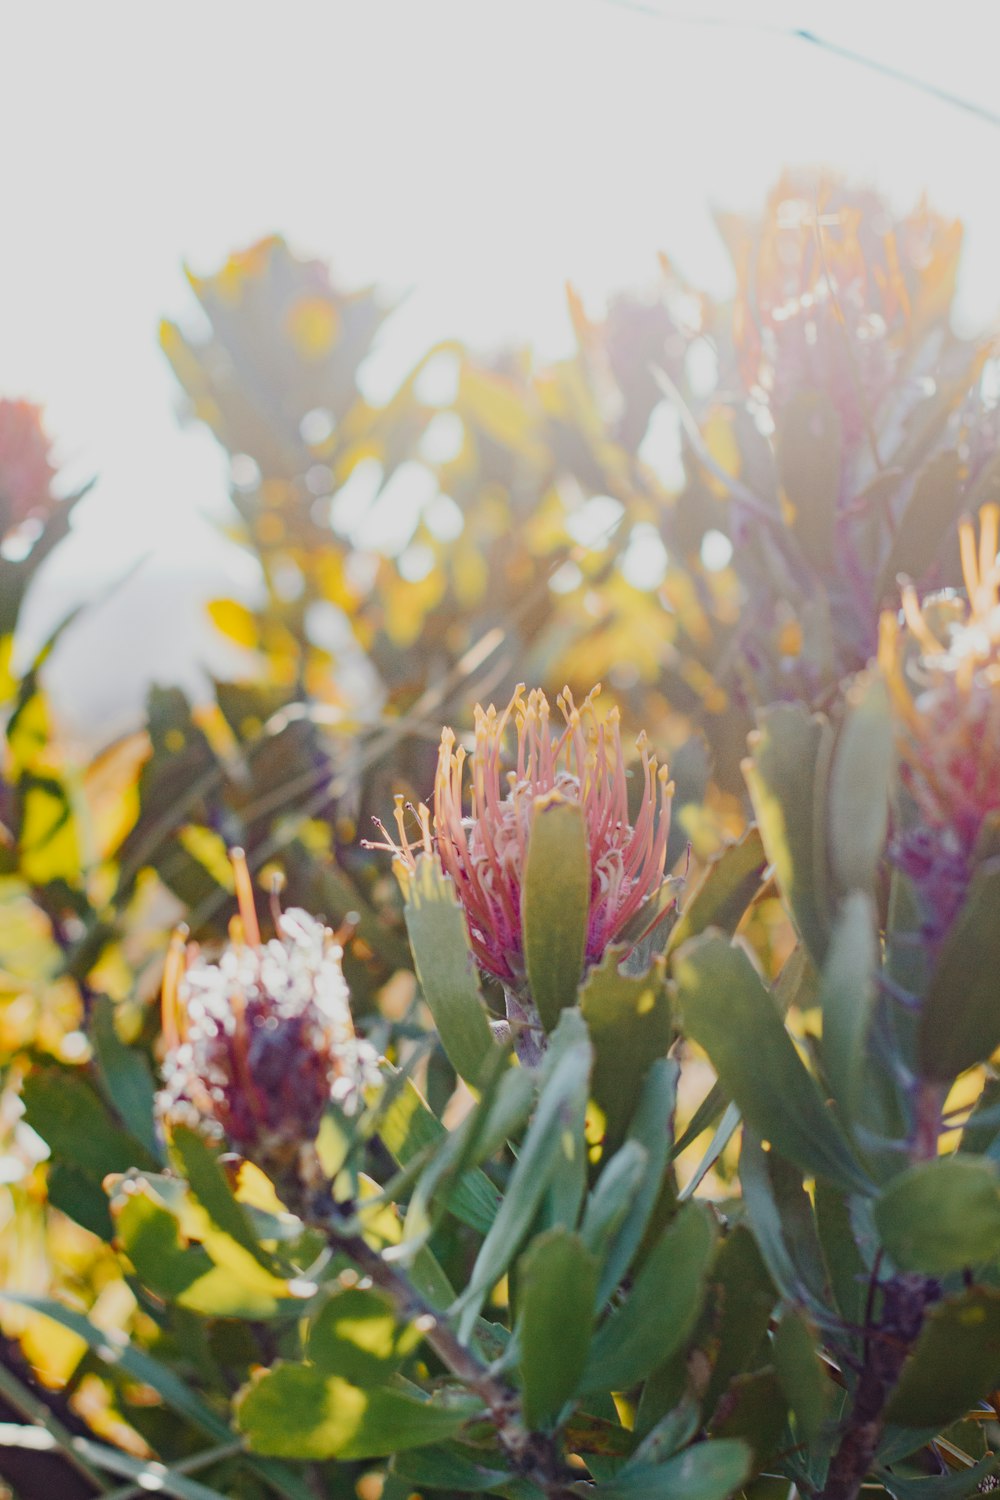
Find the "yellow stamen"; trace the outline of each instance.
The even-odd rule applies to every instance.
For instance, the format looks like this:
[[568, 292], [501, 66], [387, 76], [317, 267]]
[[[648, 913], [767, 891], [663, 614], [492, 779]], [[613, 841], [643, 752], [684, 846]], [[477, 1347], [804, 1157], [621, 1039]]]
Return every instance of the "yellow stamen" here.
[[237, 847], [230, 850], [230, 859], [233, 867], [238, 907], [246, 940], [252, 947], [260, 946], [261, 940], [260, 931], [256, 911], [253, 887], [245, 853], [242, 848]]
[[168, 1049], [172, 1051], [184, 1040], [185, 1014], [179, 998], [179, 987], [186, 968], [186, 945], [188, 934], [188, 928], [182, 925], [176, 929], [171, 938], [166, 958], [161, 990], [161, 1025]]

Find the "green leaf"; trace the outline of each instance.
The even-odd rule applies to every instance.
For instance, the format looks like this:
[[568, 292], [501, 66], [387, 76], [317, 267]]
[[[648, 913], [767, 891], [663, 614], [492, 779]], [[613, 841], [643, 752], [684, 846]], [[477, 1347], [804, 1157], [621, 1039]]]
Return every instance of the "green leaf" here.
[[[448, 1133], [433, 1113], [412, 1081], [408, 1079], [380, 1120], [379, 1133], [384, 1144], [397, 1163], [404, 1167], [426, 1148], [439, 1146]], [[476, 1169], [465, 1173], [448, 1194], [448, 1209], [457, 1219], [483, 1234], [488, 1232], [495, 1219], [500, 1199], [497, 1189], [482, 1170]]]
[[451, 878], [445, 875], [437, 859], [420, 854], [406, 894], [405, 919], [421, 989], [431, 1011], [447, 1057], [458, 1074], [472, 1084], [477, 1084], [484, 1066], [495, 1046], [479, 987], [476, 968], [463, 912], [457, 899]]
[[976, 1286], [933, 1307], [887, 1407], [887, 1420], [907, 1427], [944, 1427], [963, 1416], [1000, 1383], [1000, 1291]]
[[841, 427], [839, 415], [831, 400], [820, 391], [804, 389], [796, 392], [781, 411], [775, 436], [775, 450], [779, 476], [786, 497], [793, 509], [792, 530], [807, 560], [824, 575], [829, 571], [834, 553], [834, 529], [841, 479]]
[[863, 1323], [868, 1274], [857, 1244], [851, 1221], [848, 1197], [826, 1180], [818, 1180], [814, 1190], [814, 1206], [815, 1222], [824, 1261], [829, 1270], [831, 1288], [840, 1314], [848, 1325], [859, 1326]]
[[708, 1441], [691, 1446], [683, 1453], [659, 1465], [629, 1471], [590, 1489], [588, 1493], [601, 1500], [725, 1500], [743, 1485], [751, 1471], [750, 1450], [741, 1441], [729, 1439]]
[[580, 1237], [563, 1228], [555, 1228], [535, 1238], [520, 1261], [518, 1281], [518, 1332], [525, 1422], [532, 1431], [550, 1425], [557, 1417], [564, 1403], [574, 1395], [586, 1364], [592, 1330], [597, 1287], [597, 1264]]
[[99, 1079], [106, 1098], [113, 1105], [131, 1134], [143, 1145], [154, 1160], [162, 1163], [163, 1149], [156, 1132], [154, 1117], [155, 1085], [147, 1059], [142, 1052], [122, 1042], [115, 1026], [115, 1004], [105, 995], [97, 997], [91, 1011], [90, 1032]]
[[773, 1345], [774, 1365], [785, 1397], [795, 1418], [796, 1436], [810, 1444], [818, 1438], [830, 1404], [832, 1385], [818, 1356], [818, 1339], [815, 1330], [797, 1309], [789, 1307], [783, 1312], [774, 1336]]
[[1000, 1457], [991, 1453], [976, 1464], [945, 1475], [923, 1478], [903, 1478], [887, 1470], [877, 1472], [878, 1480], [896, 1500], [963, 1500], [974, 1495], [989, 1492], [990, 1486], [984, 1483], [995, 1474], [1000, 1466]]
[[811, 1174], [825, 1176], [847, 1188], [865, 1191], [870, 1186], [841, 1128], [823, 1101], [818, 1085], [801, 1060], [770, 995], [745, 951], [719, 936], [708, 934], [693, 940], [675, 958], [674, 968], [688, 1035], [705, 1048], [722, 1084], [754, 1131]]
[[669, 1158], [671, 1124], [675, 1103], [679, 1065], [673, 1059], [662, 1059], [652, 1065], [641, 1092], [639, 1102], [629, 1128], [629, 1137], [647, 1152], [648, 1167], [620, 1229], [613, 1239], [602, 1269], [598, 1290], [598, 1304], [602, 1306], [617, 1288], [631, 1266], [661, 1195]]
[[994, 1161], [955, 1154], [912, 1166], [892, 1180], [874, 1206], [875, 1223], [886, 1250], [901, 1270], [940, 1276], [995, 1259], [1000, 1253], [1000, 1171]]
[[649, 1152], [635, 1140], [628, 1140], [605, 1164], [587, 1201], [580, 1234], [588, 1250], [602, 1259], [610, 1242], [625, 1220], [637, 1191], [648, 1172]]
[[826, 831], [827, 772], [834, 738], [829, 723], [819, 715], [810, 717], [802, 705], [782, 704], [760, 711], [758, 730], [750, 736], [751, 757], [742, 764], [761, 835], [783, 896], [789, 905], [794, 922], [817, 964], [822, 965], [829, 930]]
[[685, 1205], [648, 1255], [623, 1306], [610, 1314], [594, 1337], [582, 1383], [584, 1391], [625, 1391], [667, 1360], [681, 1346], [693, 1328], [701, 1308], [715, 1238], [714, 1225], [709, 1210], [699, 1202]]
[[481, 1408], [469, 1403], [446, 1408], [439, 1400], [418, 1401], [395, 1390], [381, 1388], [363, 1390], [337, 1375], [329, 1375], [312, 1366], [279, 1362], [244, 1390], [237, 1399], [237, 1422], [255, 1452], [306, 1461], [334, 1458], [345, 1460], [373, 1458], [438, 1442], [455, 1435]]
[[847, 1120], [856, 1119], [864, 1085], [868, 1037], [875, 997], [875, 981], [879, 960], [877, 927], [873, 899], [861, 889], [852, 892], [843, 901], [833, 930], [821, 980], [820, 997], [823, 1019], [823, 1067], [834, 1096]]
[[708, 1278], [708, 1303], [706, 1311], [707, 1336], [715, 1351], [714, 1365], [703, 1403], [706, 1411], [713, 1411], [731, 1379], [748, 1368], [765, 1341], [772, 1311], [777, 1300], [777, 1291], [750, 1230], [744, 1225], [736, 1225], [718, 1247]]
[[1000, 1006], [997, 1002], [997, 975], [1000, 970], [1000, 922], [996, 921], [1000, 903], [1000, 859], [994, 858], [982, 864], [973, 876], [968, 895], [945, 940], [929, 984], [919, 1019], [918, 1044], [919, 1069], [923, 1076], [946, 1083], [970, 1067], [988, 1058], [1000, 1042]]
[[831, 870], [836, 884], [843, 893], [855, 891], [873, 892], [880, 863], [884, 855], [888, 826], [890, 786], [895, 759], [893, 723], [886, 686], [879, 675], [872, 673], [858, 676], [847, 691], [847, 713], [836, 742], [830, 772], [827, 837]]
[[767, 1368], [741, 1374], [733, 1380], [712, 1416], [709, 1424], [714, 1437], [721, 1439], [742, 1439], [752, 1449], [755, 1469], [761, 1469], [781, 1445], [788, 1414], [788, 1403], [775, 1370]]
[[406, 1479], [412, 1486], [424, 1489], [441, 1489], [450, 1490], [462, 1495], [496, 1491], [497, 1486], [514, 1477], [504, 1471], [483, 1467], [453, 1445], [409, 1450], [393, 1460], [392, 1472]]
[[666, 1055], [672, 1039], [672, 1020], [662, 960], [655, 962], [647, 975], [635, 979], [619, 973], [620, 950], [610, 947], [599, 965], [591, 970], [580, 992], [580, 1007], [589, 1030], [595, 1053], [591, 1094], [605, 1115], [605, 1150], [614, 1150], [621, 1143], [637, 1098], [637, 1091], [655, 1060]]
[[877, 599], [898, 598], [897, 578], [901, 573], [919, 580], [937, 559], [943, 537], [957, 521], [961, 505], [961, 464], [958, 454], [951, 449], [935, 455], [919, 475], [908, 503], [897, 523], [892, 545], [881, 570], [877, 586]]
[[422, 1336], [412, 1325], [400, 1325], [392, 1299], [378, 1290], [353, 1287], [337, 1291], [323, 1306], [310, 1330], [307, 1356], [323, 1373], [337, 1375], [362, 1388], [386, 1383], [405, 1359], [420, 1343]]
[[679, 948], [684, 941], [714, 927], [733, 935], [760, 887], [768, 863], [759, 829], [752, 823], [738, 841], [727, 846], [708, 865], [698, 885], [685, 904], [678, 920], [671, 932], [667, 947], [668, 954]]
[[218, 1153], [201, 1135], [185, 1126], [179, 1126], [172, 1132], [171, 1151], [177, 1158], [193, 1194], [213, 1224], [269, 1272], [273, 1269], [271, 1258], [262, 1250], [245, 1209], [236, 1199], [218, 1160]]
[[81, 1170], [65, 1162], [57, 1162], [49, 1168], [47, 1187], [48, 1200], [51, 1205], [105, 1241], [111, 1239], [113, 1231], [107, 1196], [96, 1180]]
[[827, 1311], [827, 1270], [817, 1232], [812, 1201], [803, 1186], [802, 1171], [785, 1161], [776, 1150], [765, 1151], [753, 1132], [745, 1130], [740, 1162], [740, 1178], [747, 1213], [763, 1258], [778, 1289], [790, 1300], [804, 1303], [821, 1314]]
[[522, 914], [524, 949], [529, 990], [545, 1029], [552, 1032], [563, 1008], [574, 1005], [583, 969], [589, 913], [591, 870], [587, 831], [582, 807], [555, 792], [534, 802], [522, 888]]
[[565, 1011], [553, 1036], [547, 1062], [550, 1068], [542, 1088], [536, 1112], [527, 1131], [497, 1214], [476, 1258], [467, 1287], [452, 1311], [462, 1313], [460, 1331], [463, 1338], [470, 1334], [484, 1297], [507, 1270], [529, 1229], [548, 1187], [557, 1171], [571, 1169], [585, 1150], [584, 1135], [564, 1129], [565, 1117], [582, 1116], [588, 1096], [592, 1051], [583, 1018], [575, 1011]]
[[98, 1095], [80, 1071], [55, 1066], [36, 1068], [25, 1081], [22, 1092], [26, 1120], [48, 1144], [55, 1158], [65, 1160], [99, 1183], [109, 1174], [124, 1172], [131, 1166], [156, 1168], [154, 1159], [112, 1119]]

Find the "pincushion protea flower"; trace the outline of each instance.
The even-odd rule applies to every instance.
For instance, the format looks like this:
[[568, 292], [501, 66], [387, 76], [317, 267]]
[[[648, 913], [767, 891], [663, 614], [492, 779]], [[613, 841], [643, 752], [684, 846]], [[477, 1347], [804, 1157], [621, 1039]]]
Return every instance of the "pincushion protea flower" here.
[[902, 780], [918, 808], [922, 824], [901, 841], [902, 861], [921, 887], [936, 886], [939, 922], [950, 920], [967, 884], [977, 843], [988, 819], [1000, 813], [1000, 565], [996, 559], [1000, 537], [1000, 507], [992, 503], [981, 510], [978, 543], [972, 520], [960, 523], [960, 547], [967, 600], [954, 593], [933, 595], [921, 603], [911, 585], [903, 590], [903, 622], [888, 611], [881, 619], [879, 662], [890, 689], [896, 717]]
[[367, 1085], [378, 1081], [377, 1055], [368, 1043], [355, 1036], [339, 947], [330, 931], [307, 913], [293, 909], [277, 915], [278, 937], [266, 943], [261, 942], [248, 871], [241, 851], [233, 851], [241, 918], [217, 964], [186, 956], [183, 936], [174, 939], [163, 984], [163, 1027], [168, 1049], [163, 1068], [164, 1086], [157, 1098], [157, 1115], [168, 1128], [184, 1124], [219, 1138], [266, 1169], [287, 1168], [317, 1135], [324, 1111], [332, 1099], [347, 1114], [354, 1112]]
[[[642, 789], [635, 826], [629, 822], [628, 791], [617, 709], [602, 723], [595, 708], [596, 687], [578, 708], [568, 688], [556, 700], [564, 721], [556, 733], [550, 728], [550, 706], [543, 692], [519, 686], [504, 710], [476, 708], [468, 814], [465, 809], [465, 752], [449, 727], [442, 732], [435, 786], [434, 820], [437, 854], [464, 908], [474, 952], [481, 968], [515, 991], [524, 990], [525, 976], [522, 919], [522, 888], [533, 811], [538, 801], [563, 800], [581, 805], [587, 828], [591, 875], [585, 964], [595, 965], [663, 882], [672, 789], [666, 768], [659, 769], [642, 736], [639, 741]], [[398, 841], [385, 836], [402, 872], [414, 867], [416, 852], [406, 833], [401, 799], [397, 799]], [[516, 760], [511, 771], [503, 771], [505, 741], [512, 725], [516, 735]], [[425, 851], [432, 851], [429, 812], [421, 808]]]

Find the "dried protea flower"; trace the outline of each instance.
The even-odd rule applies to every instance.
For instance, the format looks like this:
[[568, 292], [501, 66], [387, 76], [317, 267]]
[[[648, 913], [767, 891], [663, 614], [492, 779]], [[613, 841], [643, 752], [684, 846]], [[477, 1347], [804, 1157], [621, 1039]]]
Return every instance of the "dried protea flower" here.
[[0, 399], [0, 536], [46, 508], [51, 502], [50, 486], [56, 472], [50, 461], [50, 441], [42, 426], [42, 408], [23, 400]]
[[902, 350], [948, 307], [954, 288], [961, 241], [961, 224], [943, 220], [922, 204], [905, 218], [897, 218], [876, 192], [852, 189], [825, 175], [809, 180], [794, 174], [784, 176], [770, 197], [758, 234], [733, 230], [733, 249], [740, 286], [735, 308], [734, 334], [740, 365], [750, 390], [778, 416], [793, 395], [803, 391], [824, 391], [839, 415], [845, 457], [876, 441], [870, 422], [896, 379]]
[[1000, 567], [997, 556], [1000, 533], [1000, 507], [992, 503], [981, 510], [978, 543], [973, 522], [967, 519], [960, 526], [960, 547], [967, 598], [949, 592], [920, 601], [911, 585], [903, 589], [902, 623], [893, 612], [882, 615], [879, 661], [891, 691], [897, 721], [902, 780], [920, 813], [921, 825], [901, 843], [903, 861], [920, 885], [939, 885], [938, 912], [949, 921], [964, 890], [976, 847], [987, 821], [1000, 813]]
[[[556, 733], [550, 727], [550, 707], [543, 692], [519, 686], [504, 711], [476, 708], [468, 814], [465, 809], [465, 766], [468, 756], [448, 727], [442, 733], [435, 787], [434, 828], [438, 855], [464, 907], [474, 952], [482, 969], [515, 991], [524, 991], [525, 975], [522, 924], [522, 886], [533, 811], [539, 799], [575, 802], [583, 809], [588, 835], [591, 876], [585, 963], [595, 965], [663, 881], [673, 785], [649, 752], [643, 736], [639, 741], [642, 793], [635, 825], [629, 822], [628, 789], [617, 709], [602, 723], [595, 708], [596, 688], [578, 708], [568, 688], [556, 699], [564, 721]], [[386, 839], [403, 867], [413, 866], [415, 854], [403, 826], [403, 808], [397, 803], [398, 841]], [[516, 733], [516, 759], [512, 770], [504, 772], [504, 744], [511, 725]], [[423, 809], [425, 849], [431, 851], [429, 816]]]
[[356, 1110], [366, 1086], [379, 1080], [376, 1054], [369, 1044], [355, 1035], [341, 962], [342, 950], [329, 930], [300, 909], [276, 914], [277, 938], [261, 942], [247, 866], [241, 851], [233, 851], [241, 916], [217, 964], [186, 956], [183, 936], [174, 939], [163, 985], [164, 1032], [168, 1048], [156, 1109], [167, 1128], [183, 1123], [215, 1137], [271, 1172], [290, 1166], [316, 1137], [325, 1110], [332, 1100], [348, 1115]]

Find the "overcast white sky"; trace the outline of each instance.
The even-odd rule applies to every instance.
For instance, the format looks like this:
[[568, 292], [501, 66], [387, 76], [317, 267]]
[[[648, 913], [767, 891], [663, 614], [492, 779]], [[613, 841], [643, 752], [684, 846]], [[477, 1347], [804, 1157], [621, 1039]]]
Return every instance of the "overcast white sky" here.
[[[562, 286], [571, 278], [595, 306], [608, 291], [651, 275], [659, 248], [715, 290], [727, 287], [727, 267], [709, 218], [710, 206], [753, 207], [784, 165], [824, 160], [884, 189], [904, 207], [926, 187], [936, 205], [968, 223], [963, 306], [984, 321], [1000, 312], [1000, 131], [915, 91], [747, 21], [801, 26], [990, 106], [995, 105], [1000, 9], [990, 0], [788, 4], [772, 0], [647, 0], [674, 18], [661, 20], [604, 0], [146, 0], [0, 0], [0, 393], [42, 400], [73, 476], [100, 475], [49, 585], [61, 601], [85, 579], [93, 589], [130, 558], [152, 551], [162, 567], [197, 550], [220, 557], [210, 528], [191, 518], [225, 511], [225, 466], [207, 434], [177, 425], [174, 381], [156, 343], [158, 318], [191, 310], [181, 262], [212, 270], [230, 250], [277, 229], [301, 249], [330, 259], [341, 279], [415, 288], [369, 378], [383, 389], [432, 338], [454, 334], [480, 345], [525, 338], [552, 355], [569, 344]], [[686, 25], [676, 17], [730, 14], [736, 26]]]

